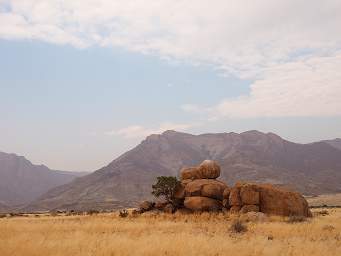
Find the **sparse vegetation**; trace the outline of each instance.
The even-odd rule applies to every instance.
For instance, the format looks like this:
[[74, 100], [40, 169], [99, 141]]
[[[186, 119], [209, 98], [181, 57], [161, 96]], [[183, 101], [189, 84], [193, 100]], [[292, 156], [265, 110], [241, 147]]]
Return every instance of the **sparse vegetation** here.
[[31, 217], [21, 218], [17, 217], [0, 219], [0, 256], [28, 256], [45, 255], [56, 256], [71, 255], [76, 256], [91, 255], [95, 256], [104, 255], [139, 255], [144, 256], [177, 255], [193, 256], [202, 255], [236, 255], [249, 256], [266, 255], [297, 256], [318, 256], [322, 255], [335, 256], [341, 255], [341, 209], [332, 209], [327, 216], [313, 218], [309, 221], [288, 225], [283, 217], [271, 217], [265, 222], [249, 222], [247, 226], [248, 230], [240, 235], [232, 235], [228, 229], [235, 217], [220, 213], [186, 214], [187, 215], [176, 213], [172, 215], [164, 214], [144, 216], [144, 214], [135, 216], [130, 215], [126, 218], [120, 218], [117, 212], [113, 213], [94, 215], [69, 216], [61, 215], [57, 218], [45, 215], [38, 218]]
[[126, 209], [123, 209], [119, 211], [119, 215], [121, 218], [125, 218], [128, 217], [129, 213]]
[[176, 177], [170, 176], [159, 176], [161, 177], [157, 177], [157, 182], [153, 185], [152, 186], [152, 194], [156, 197], [161, 197], [166, 201], [174, 205], [175, 203], [174, 194], [176, 189], [180, 184], [180, 183]]
[[292, 215], [288, 217], [287, 222], [290, 223], [295, 223], [302, 222], [306, 221], [306, 217], [297, 215]]
[[230, 232], [235, 233], [243, 233], [247, 231], [247, 227], [241, 220], [237, 219], [235, 220], [231, 223], [230, 230]]
[[99, 211], [94, 209], [92, 209], [88, 211], [87, 214], [90, 215], [99, 214]]
[[322, 211], [317, 211], [316, 210], [315, 215], [319, 216], [318, 215], [324, 216], [329, 215], [329, 212], [326, 210], [320, 210]]

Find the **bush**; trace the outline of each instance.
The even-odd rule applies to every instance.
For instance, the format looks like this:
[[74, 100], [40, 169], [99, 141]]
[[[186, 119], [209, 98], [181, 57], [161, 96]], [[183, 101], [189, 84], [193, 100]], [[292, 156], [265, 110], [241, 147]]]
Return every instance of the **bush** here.
[[298, 215], [291, 215], [287, 220], [288, 223], [295, 223], [302, 222], [306, 221], [306, 217]]
[[230, 232], [237, 233], [242, 233], [247, 231], [247, 226], [242, 222], [238, 219], [239, 220], [234, 220], [231, 225], [230, 228]]
[[134, 209], [132, 212], [132, 216], [135, 217], [136, 217], [142, 213], [142, 211], [138, 209]]
[[327, 210], [320, 210], [322, 211], [318, 211], [314, 214], [319, 215], [325, 216], [330, 214], [329, 213]]
[[51, 213], [50, 211], [50, 216], [54, 216], [52, 217], [58, 216], [58, 215], [57, 211], [52, 211]]
[[4, 218], [7, 217], [7, 214], [0, 214], [0, 218]]
[[174, 205], [176, 204], [176, 201], [174, 197], [174, 194], [176, 190], [180, 185], [180, 183], [176, 177], [170, 176], [159, 176], [161, 177], [157, 177], [157, 181], [156, 184], [152, 185], [152, 194], [156, 197], [163, 197], [165, 201]]
[[100, 212], [98, 210], [92, 209], [88, 211], [87, 214], [92, 215], [98, 214]]
[[331, 225], [325, 225], [321, 228], [326, 231], [331, 231], [335, 230], [335, 227]]
[[122, 218], [126, 218], [129, 214], [129, 212], [125, 209], [119, 211], [119, 216]]

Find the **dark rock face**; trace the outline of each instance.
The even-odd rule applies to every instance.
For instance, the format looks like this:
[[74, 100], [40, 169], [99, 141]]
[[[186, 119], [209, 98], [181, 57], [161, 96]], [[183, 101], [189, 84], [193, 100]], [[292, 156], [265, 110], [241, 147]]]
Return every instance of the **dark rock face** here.
[[184, 202], [184, 206], [188, 209], [192, 210], [193, 211], [217, 211], [222, 209], [222, 205], [221, 201], [206, 197], [196, 196], [192, 196], [194, 197], [186, 197], [185, 201]]
[[[269, 183], [286, 185], [304, 194], [316, 194], [341, 192], [341, 151], [324, 142], [308, 144], [298, 144], [287, 141], [274, 134], [251, 131], [239, 134], [235, 133], [229, 133], [194, 135], [168, 131], [160, 135], [152, 135], [146, 138], [140, 145], [116, 159], [107, 166], [91, 174], [76, 180], [68, 184], [53, 189], [44, 195], [38, 200], [29, 206], [34, 209], [72, 208], [70, 209], [102, 208], [107, 209], [121, 207], [136, 206], [139, 201], [151, 198], [151, 187], [157, 176], [179, 176], [179, 170], [185, 166], [196, 166], [206, 159], [211, 159], [219, 163], [221, 170], [220, 180], [231, 186], [240, 180], [261, 183]], [[184, 177], [189, 183], [193, 177], [191, 175]]]

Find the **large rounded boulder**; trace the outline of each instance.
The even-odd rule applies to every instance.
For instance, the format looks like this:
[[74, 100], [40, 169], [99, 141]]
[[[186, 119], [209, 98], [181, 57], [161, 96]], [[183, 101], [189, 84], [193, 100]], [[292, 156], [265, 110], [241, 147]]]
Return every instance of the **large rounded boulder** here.
[[269, 184], [240, 183], [239, 183], [237, 183], [231, 190], [229, 197], [229, 204], [234, 207], [235, 211], [239, 206], [241, 209], [241, 213], [252, 211], [259, 211], [270, 215], [293, 216], [291, 215], [310, 217], [311, 215], [307, 201], [301, 194], [287, 189]]
[[181, 180], [186, 180], [205, 179], [215, 179], [219, 177], [220, 175], [220, 167], [215, 161], [209, 160], [205, 160], [197, 167], [193, 167], [183, 168], [180, 172], [180, 176]]
[[189, 180], [200, 179], [202, 178], [200, 172], [199, 168], [195, 167], [187, 167], [189, 168], [185, 168], [181, 169], [180, 174], [180, 179], [183, 180]]
[[257, 188], [257, 186], [252, 184], [244, 184], [240, 189], [240, 199], [243, 205], [258, 205], [260, 201], [259, 197], [260, 193]]
[[260, 201], [260, 211], [264, 213], [278, 215], [286, 216], [290, 216], [294, 215], [299, 216], [311, 217], [311, 213], [307, 202], [305, 198], [299, 193], [287, 190], [283, 188], [279, 188], [269, 184], [259, 185]]
[[219, 177], [221, 172], [220, 167], [215, 161], [209, 160], [204, 160], [199, 166], [199, 168], [202, 178], [211, 179], [215, 179]]
[[241, 206], [242, 204], [240, 196], [240, 187], [236, 186], [234, 187], [230, 190], [229, 197], [229, 205], [234, 206]]
[[192, 196], [194, 197], [186, 197], [184, 202], [184, 206], [188, 209], [192, 210], [193, 211], [218, 211], [222, 209], [222, 205], [221, 201], [214, 199], [206, 197], [196, 196]]
[[224, 191], [224, 190], [229, 187], [224, 183], [220, 181], [209, 179], [198, 179], [188, 183], [185, 187], [185, 196], [187, 197], [196, 196], [200, 196], [207, 197], [219, 200], [222, 200]]

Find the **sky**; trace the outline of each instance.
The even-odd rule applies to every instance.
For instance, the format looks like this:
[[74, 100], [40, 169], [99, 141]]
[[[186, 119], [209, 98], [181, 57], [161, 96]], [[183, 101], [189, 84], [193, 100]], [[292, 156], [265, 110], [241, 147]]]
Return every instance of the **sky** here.
[[174, 0], [0, 0], [0, 151], [21, 154], [37, 164], [44, 164], [53, 169], [76, 171], [93, 171], [107, 164], [121, 154], [135, 146], [149, 134], [162, 132], [170, 129], [195, 134], [221, 132], [240, 132], [256, 129], [265, 132], [274, 132], [286, 139], [300, 143], [307, 143], [341, 136], [341, 1], [328, 0], [322, 1], [280, 0], [276, 1]]

